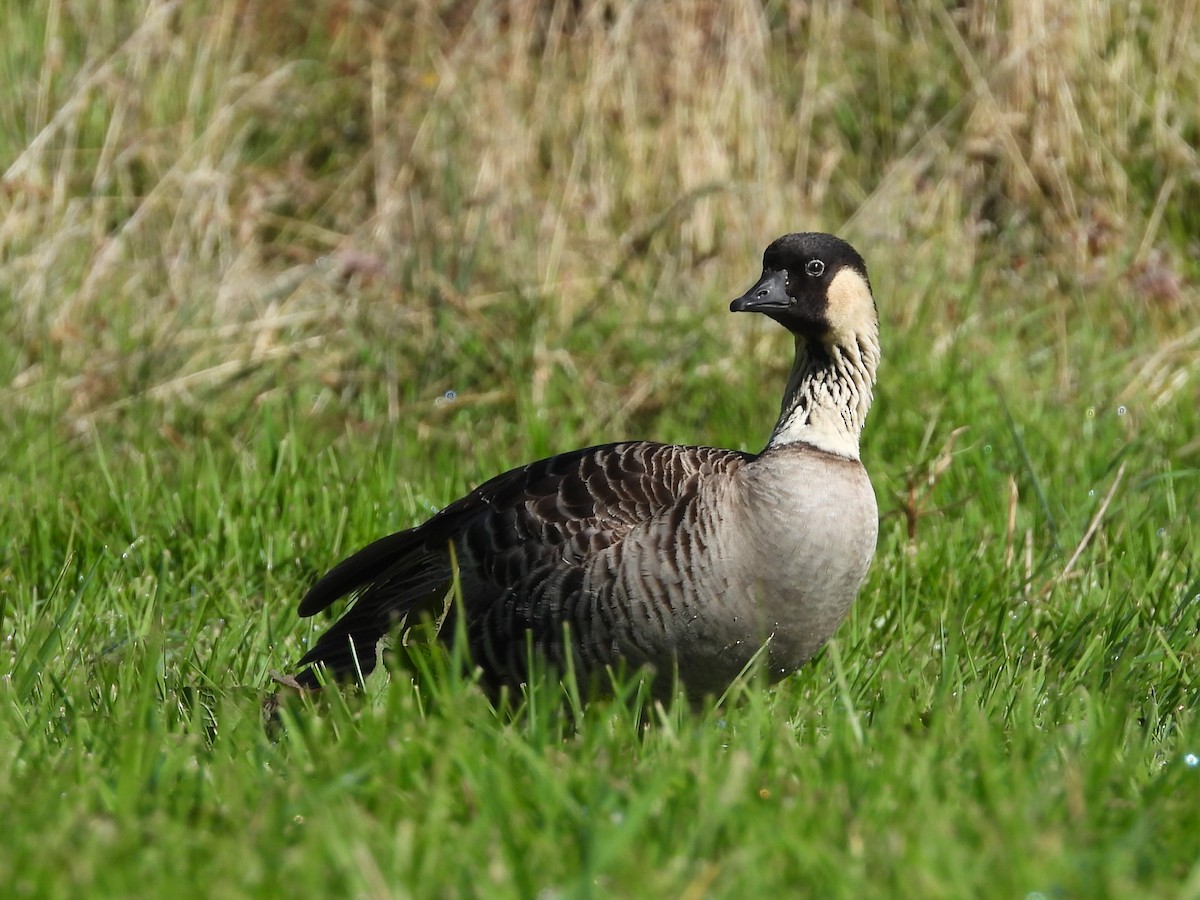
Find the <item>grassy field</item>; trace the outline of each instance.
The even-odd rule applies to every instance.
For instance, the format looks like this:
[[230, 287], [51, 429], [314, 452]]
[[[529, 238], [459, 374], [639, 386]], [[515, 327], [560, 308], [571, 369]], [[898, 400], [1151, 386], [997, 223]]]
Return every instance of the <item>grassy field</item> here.
[[[1004, 0], [968, 4], [512, 2], [363, 3], [0, 0], [0, 329], [0, 812], [0, 893], [9, 896], [641, 896], [1200, 897], [1200, 67], [1200, 15], [1195, 0], [1166, 4]], [[264, 734], [259, 704], [324, 623], [295, 618], [304, 587], [349, 549], [415, 522], [500, 469], [587, 443], [631, 437], [759, 449], [772, 427], [791, 354], [781, 329], [724, 312], [757, 275], [765, 243], [791, 230], [834, 230], [867, 257], [882, 318], [885, 363], [862, 446], [884, 516], [876, 563], [849, 619], [817, 661], [771, 690], [750, 679], [722, 707], [647, 706], [634, 686], [567, 716], [561, 685], [537, 683], [516, 711], [496, 712], [446, 653], [413, 650], [416, 672], [374, 677], [366, 690], [287, 710], [277, 740]]]

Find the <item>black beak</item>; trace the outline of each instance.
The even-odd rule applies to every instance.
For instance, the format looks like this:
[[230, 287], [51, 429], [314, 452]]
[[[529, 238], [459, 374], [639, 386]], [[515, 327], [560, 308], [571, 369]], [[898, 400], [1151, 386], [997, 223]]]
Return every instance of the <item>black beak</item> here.
[[756, 284], [740, 297], [731, 302], [730, 311], [734, 312], [747, 311], [768, 313], [782, 311], [788, 309], [792, 302], [787, 292], [787, 277], [784, 271], [764, 270], [763, 275]]

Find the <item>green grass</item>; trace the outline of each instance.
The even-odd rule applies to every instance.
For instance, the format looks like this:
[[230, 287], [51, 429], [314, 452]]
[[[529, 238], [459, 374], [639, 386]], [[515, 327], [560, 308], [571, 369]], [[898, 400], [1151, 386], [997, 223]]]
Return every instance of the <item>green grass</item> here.
[[[914, 3], [902, 20], [885, 4], [693, 4], [671, 16], [655, 4], [413, 4], [405, 15], [335, 2], [150, 5], [1, 2], [0, 100], [0, 754], [0, 886], [11, 896], [426, 895], [1200, 897], [1200, 534], [1200, 320], [1198, 310], [1200, 43], [1196, 4]], [[412, 524], [498, 470], [562, 449], [629, 436], [757, 449], [768, 435], [791, 358], [776, 327], [726, 315], [726, 303], [757, 276], [758, 253], [778, 233], [812, 227], [840, 232], [867, 257], [883, 321], [884, 363], [862, 450], [884, 513], [876, 562], [850, 617], [818, 660], [773, 689], [748, 680], [723, 707], [646, 706], [633, 684], [571, 716], [561, 685], [538, 682], [515, 711], [497, 712], [443, 652], [413, 651], [418, 676], [373, 677], [366, 692], [284, 709], [282, 733], [266, 736], [259, 704], [324, 623], [296, 619], [296, 601], [319, 572], [371, 538]]]

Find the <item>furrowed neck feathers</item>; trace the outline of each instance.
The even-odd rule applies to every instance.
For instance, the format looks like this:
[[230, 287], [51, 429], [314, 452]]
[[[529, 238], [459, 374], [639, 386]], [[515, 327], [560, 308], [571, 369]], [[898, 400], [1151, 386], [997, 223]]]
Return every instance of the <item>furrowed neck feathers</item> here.
[[871, 404], [880, 354], [877, 326], [839, 340], [821, 341], [797, 335], [795, 361], [785, 390], [779, 419], [767, 446], [768, 450], [801, 442], [850, 459], [858, 459], [860, 435]]

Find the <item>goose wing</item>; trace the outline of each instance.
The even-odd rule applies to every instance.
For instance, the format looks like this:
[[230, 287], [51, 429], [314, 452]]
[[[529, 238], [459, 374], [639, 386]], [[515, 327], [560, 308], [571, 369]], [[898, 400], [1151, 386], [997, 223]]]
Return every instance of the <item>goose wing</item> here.
[[[583, 589], [583, 570], [594, 555], [623, 540], [636, 525], [675, 509], [695, 495], [697, 479], [739, 468], [750, 457], [737, 451], [629, 441], [586, 448], [537, 461], [496, 476], [415, 528], [379, 539], [336, 566], [313, 586], [299, 606], [302, 617], [312, 615], [348, 593], [359, 592], [353, 607], [301, 658], [300, 665], [324, 664], [335, 677], [368, 673], [374, 665], [376, 644], [400, 618], [440, 607], [453, 578], [449, 546], [454, 543], [465, 605], [471, 618], [493, 620], [501, 614], [508, 627], [489, 627], [488, 641], [518, 639], [523, 629], [562, 631], [554, 611], [576, 606], [572, 597]], [[318, 683], [309, 669], [298, 676], [301, 683]]]

